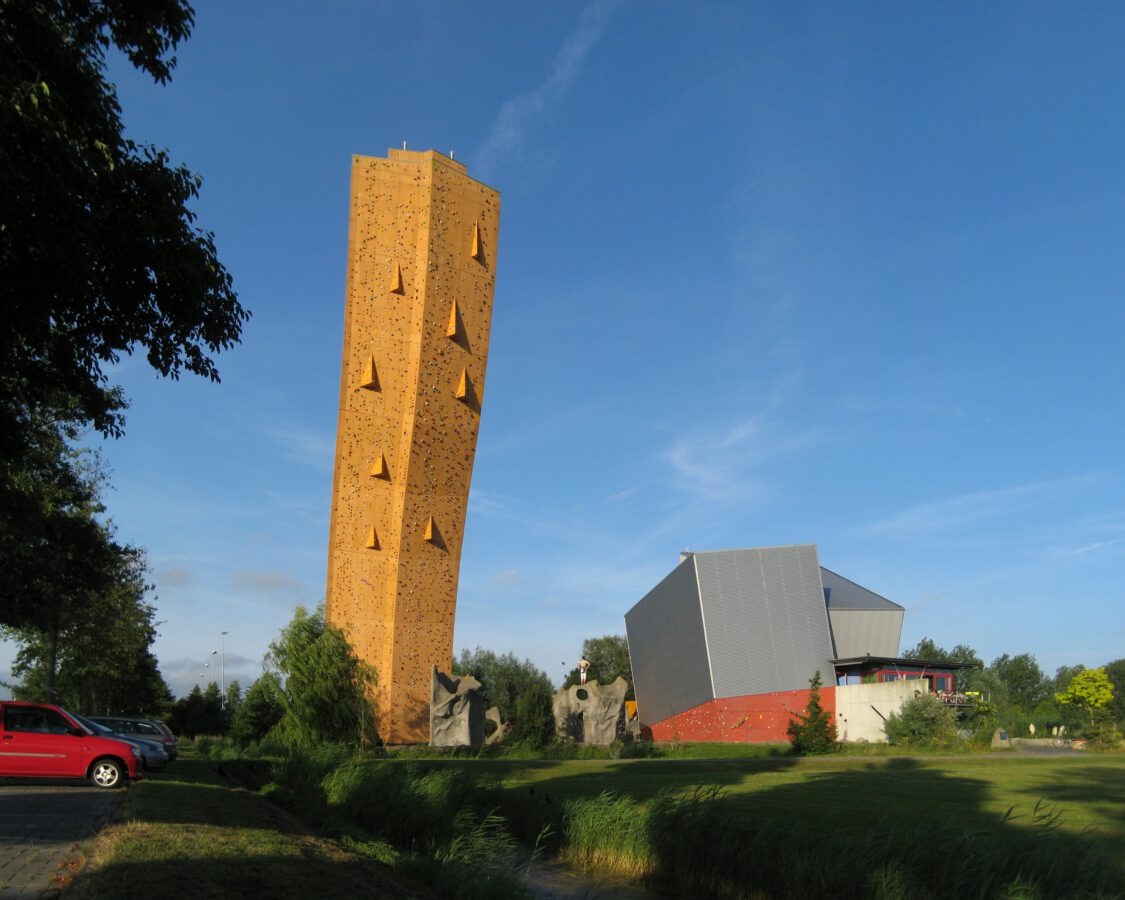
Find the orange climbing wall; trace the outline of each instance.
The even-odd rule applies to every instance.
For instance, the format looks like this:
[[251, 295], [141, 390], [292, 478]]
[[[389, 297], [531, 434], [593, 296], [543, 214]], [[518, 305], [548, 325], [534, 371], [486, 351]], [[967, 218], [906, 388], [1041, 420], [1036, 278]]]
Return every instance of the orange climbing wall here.
[[[806, 712], [810, 691], [804, 689], [715, 699], [656, 723], [642, 725], [642, 735], [654, 741], [721, 742], [761, 742], [789, 740], [787, 729], [790, 722]], [[822, 708], [835, 716], [835, 686], [820, 687], [820, 700]]]
[[433, 151], [391, 150], [387, 159], [353, 156], [342, 374], [330, 528], [326, 604], [328, 621], [344, 630], [359, 655], [377, 669], [376, 703], [381, 737], [389, 743], [428, 742], [431, 666], [450, 671], [458, 574], [468, 495], [483, 395], [495, 274], [499, 210], [499, 193], [468, 177], [464, 165]]

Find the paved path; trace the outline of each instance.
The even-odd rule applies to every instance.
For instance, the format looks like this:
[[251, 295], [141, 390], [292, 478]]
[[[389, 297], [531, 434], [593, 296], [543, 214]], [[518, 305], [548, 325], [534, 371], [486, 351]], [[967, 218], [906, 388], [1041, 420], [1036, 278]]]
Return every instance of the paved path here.
[[105, 791], [75, 782], [18, 782], [0, 779], [0, 900], [36, 900], [58, 896], [58, 885], [52, 883], [52, 877], [61, 864], [74, 854], [79, 843], [93, 834], [108, 818], [124, 795], [123, 790]]

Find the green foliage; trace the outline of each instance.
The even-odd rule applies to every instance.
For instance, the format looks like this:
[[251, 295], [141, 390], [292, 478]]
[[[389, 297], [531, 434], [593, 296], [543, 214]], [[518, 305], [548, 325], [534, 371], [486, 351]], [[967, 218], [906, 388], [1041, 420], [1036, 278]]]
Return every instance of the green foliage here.
[[117, 544], [109, 527], [97, 522], [93, 508], [71, 511], [71, 543], [54, 554], [58, 569], [43, 576], [60, 592], [43, 599], [38, 611], [39, 623], [1, 630], [4, 636], [15, 641], [19, 648], [11, 671], [22, 681], [12, 689], [16, 698], [59, 703], [92, 714], [159, 712], [170, 704], [171, 696], [151, 648], [156, 637], [155, 608], [144, 599], [149, 588], [144, 554], [136, 548]]
[[266, 672], [251, 685], [245, 696], [235, 709], [230, 730], [231, 737], [242, 746], [261, 741], [278, 723], [284, 712], [281, 697], [281, 688], [277, 675], [272, 672]]
[[821, 676], [818, 670], [810, 681], [810, 692], [804, 714], [798, 714], [796, 719], [790, 721], [787, 730], [794, 753], [801, 755], [822, 755], [836, 752], [837, 731], [831, 714], [822, 708], [820, 701]]
[[[897, 781], [892, 761], [871, 774], [857, 776], [817, 770], [783, 798], [772, 799], [765, 790], [762, 805], [744, 802], [714, 784], [687, 792], [663, 790], [645, 804], [619, 791], [566, 799], [560, 837], [564, 859], [580, 868], [644, 883], [674, 897], [870, 897], [885, 900], [957, 896], [996, 897], [1112, 896], [1116, 863], [1100, 846], [1059, 837], [1060, 813], [1040, 801], [1025, 824], [1003, 831], [983, 817], [952, 821], [917, 816], [918, 790], [932, 792], [933, 780], [910, 766], [914, 789], [889, 786]], [[857, 796], [878, 803], [860, 828], [853, 823]], [[853, 789], [843, 798], [823, 789], [831, 782], [849, 782]], [[957, 780], [950, 779], [945, 790], [956, 790]], [[825, 824], [826, 815], [840, 827]]]
[[57, 604], [73, 602], [76, 588], [95, 589], [95, 574], [81, 572], [82, 564], [98, 570], [101, 541], [79, 514], [97, 501], [72, 448], [91, 424], [105, 435], [120, 435], [127, 404], [119, 390], [108, 383], [107, 368], [140, 347], [159, 374], [176, 378], [183, 370], [218, 380], [212, 355], [236, 343], [247, 318], [218, 259], [211, 235], [196, 228], [188, 204], [197, 196], [200, 180], [161, 151], [126, 139], [114, 87], [105, 78], [106, 54], [114, 45], [138, 68], [164, 83], [176, 62], [170, 52], [191, 32], [192, 12], [185, 0], [29, 0], [0, 2], [0, 306], [5, 312], [0, 334], [0, 597], [0, 625], [52, 631]]
[[[952, 662], [971, 663], [979, 669], [985, 665], [974, 649], [965, 644], [958, 644], [950, 650], [946, 650], [938, 645], [931, 639], [923, 637], [916, 646], [903, 652], [903, 659], [937, 662]], [[973, 670], [959, 670], [954, 673], [954, 682], [957, 690], [967, 690], [968, 680]]]
[[552, 703], [553, 695], [548, 685], [537, 679], [517, 698], [509, 732], [504, 739], [539, 747], [547, 746], [555, 736], [555, 724]]
[[1109, 707], [1109, 711], [1112, 719], [1125, 728], [1125, 658], [1106, 663], [1103, 668], [1113, 685], [1114, 695]]
[[889, 742], [896, 745], [939, 745], [952, 743], [957, 740], [957, 717], [954, 710], [945, 706], [929, 694], [923, 694], [905, 703], [898, 712], [888, 716], [884, 728]]
[[204, 690], [196, 685], [188, 695], [179, 699], [173, 704], [169, 720], [169, 726], [177, 735], [192, 738], [198, 735], [209, 735], [213, 736], [226, 734], [229, 727], [229, 718], [222, 705], [221, 694], [217, 685], [210, 682]]
[[188, 204], [197, 196], [201, 180], [185, 167], [173, 165], [166, 152], [126, 139], [115, 89], [105, 78], [107, 50], [116, 45], [138, 69], [166, 83], [176, 62], [172, 50], [190, 34], [193, 15], [185, 0], [154, 3], [143, 0], [44, 0], [0, 3], [0, 221], [0, 302], [7, 320], [0, 339], [0, 431], [19, 443], [25, 410], [70, 407], [76, 416], [108, 434], [120, 431], [120, 398], [106, 390], [105, 366], [141, 345], [150, 364], [162, 375], [176, 377], [185, 370], [217, 381], [217, 369], [209, 355], [235, 344], [248, 315], [237, 302], [229, 276], [217, 259], [212, 235], [195, 228]]
[[436, 896], [486, 900], [528, 897], [507, 871], [517, 845], [505, 818], [498, 814], [491, 802], [500, 780], [490, 772], [443, 764], [377, 760], [364, 756], [343, 757], [338, 744], [308, 752], [294, 751], [275, 769], [277, 782], [262, 789], [272, 798], [300, 812], [303, 818], [312, 814], [334, 830], [362, 834], [365, 840], [347, 842], [352, 849], [372, 855], [432, 885]]
[[1034, 709], [1039, 703], [1050, 695], [1050, 682], [1044, 675], [1032, 654], [1024, 653], [1013, 656], [1004, 654], [993, 661], [989, 668], [1006, 688], [1009, 702], [1026, 710]]
[[450, 840], [461, 830], [455, 818], [471, 806], [478, 793], [496, 787], [496, 780], [461, 766], [361, 759], [356, 758], [339, 766], [326, 775], [322, 783], [328, 808], [341, 813], [350, 822], [399, 846], [409, 846], [429, 842], [429, 849], [434, 849]]
[[1086, 720], [1086, 734], [1095, 744], [1107, 746], [1120, 744], [1120, 735], [1116, 729], [1111, 710], [1115, 695], [1113, 683], [1104, 668], [1079, 671], [1071, 680], [1066, 690], [1056, 695], [1058, 704], [1080, 710]]
[[[624, 677], [629, 685], [625, 699], [631, 700], [635, 699], [629, 651], [627, 639], [624, 635], [606, 635], [601, 637], [585, 639], [583, 643], [582, 654], [591, 664], [587, 674], [588, 680], [596, 680], [603, 685], [611, 684], [619, 677]], [[563, 687], [569, 687], [579, 683], [579, 669], [574, 667], [563, 682]]]
[[370, 694], [375, 682], [375, 671], [356, 657], [342, 632], [325, 622], [323, 605], [310, 614], [304, 607], [297, 607], [293, 619], [270, 646], [266, 664], [276, 672], [282, 715], [270, 734], [283, 742], [297, 746], [307, 746], [325, 743], [360, 745], [376, 741], [378, 737]]
[[454, 661], [454, 675], [471, 675], [482, 684], [481, 694], [485, 708], [497, 706], [503, 721], [515, 718], [517, 702], [524, 693], [534, 690], [541, 692], [544, 688], [548, 694], [554, 694], [550, 678], [529, 660], [519, 661], [512, 652], [498, 655], [493, 651], [478, 647], [473, 652], [463, 648], [460, 658]]

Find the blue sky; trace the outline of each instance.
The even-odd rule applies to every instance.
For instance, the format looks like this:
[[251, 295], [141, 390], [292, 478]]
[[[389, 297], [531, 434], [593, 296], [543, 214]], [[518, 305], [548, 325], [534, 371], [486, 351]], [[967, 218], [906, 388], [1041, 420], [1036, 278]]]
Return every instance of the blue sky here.
[[160, 381], [138, 354], [113, 372], [132, 400], [125, 438], [103, 446], [116, 486], [107, 500], [122, 539], [148, 547], [162, 631], [155, 650], [175, 691], [188, 690], [226, 629], [226, 678], [253, 679], [265, 649], [297, 605], [323, 599], [343, 313], [350, 157], [399, 146], [450, 151], [503, 197], [491, 352], [462, 563], [455, 648], [480, 645], [530, 658], [559, 681], [587, 636], [623, 632], [622, 614], [675, 565], [680, 551], [816, 542], [823, 564], [906, 606], [903, 648], [928, 635], [945, 646], [968, 642], [984, 657], [1032, 651], [1048, 672], [1063, 664], [1097, 665], [1125, 655], [1121, 586], [1125, 572], [1125, 361], [1125, 17], [1116, 3], [740, 4], [609, 2], [562, 4], [202, 2], [170, 86], [156, 87], [113, 62], [130, 134], [167, 148], [206, 179], [197, 208], [253, 317], [238, 348], [219, 357], [223, 384]]

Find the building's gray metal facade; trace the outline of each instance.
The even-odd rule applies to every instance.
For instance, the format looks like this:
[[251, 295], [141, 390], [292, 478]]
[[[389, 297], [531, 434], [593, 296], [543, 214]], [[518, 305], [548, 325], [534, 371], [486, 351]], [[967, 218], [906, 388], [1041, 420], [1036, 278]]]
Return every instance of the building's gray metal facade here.
[[644, 722], [656, 722], [709, 700], [714, 696], [694, 563], [690, 557], [682, 560], [679, 566], [637, 603], [625, 616], [635, 691], [639, 709], [644, 708]]
[[680, 564], [625, 615], [636, 696], [642, 721], [650, 725], [713, 699], [806, 688], [813, 673], [819, 670], [825, 684], [835, 683], [833, 660], [854, 654], [897, 655], [904, 608], [818, 565], [816, 545], [686, 553]]
[[696, 553], [691, 557], [695, 562], [716, 698], [762, 693], [806, 687], [817, 670], [827, 682], [832, 683], [832, 643], [815, 545], [785, 547]]
[[899, 605], [823, 567], [821, 571], [825, 599], [835, 650], [834, 658], [838, 659], [865, 656], [895, 657], [898, 653], [905, 610]]

